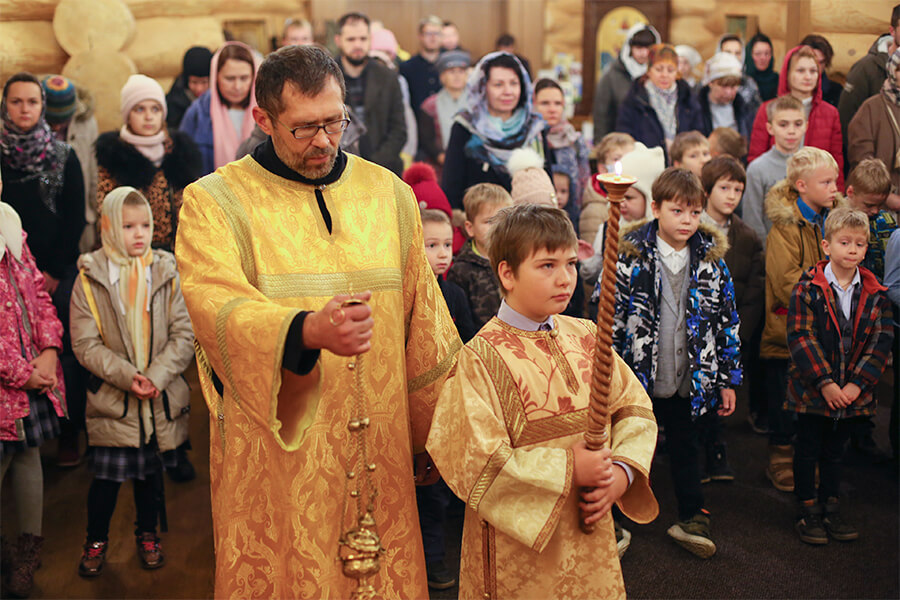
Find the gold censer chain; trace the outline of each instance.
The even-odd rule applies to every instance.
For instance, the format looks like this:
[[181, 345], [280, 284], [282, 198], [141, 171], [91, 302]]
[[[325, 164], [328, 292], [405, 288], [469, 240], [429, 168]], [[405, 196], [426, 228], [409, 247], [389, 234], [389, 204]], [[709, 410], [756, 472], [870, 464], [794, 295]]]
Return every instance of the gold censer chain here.
[[[377, 531], [377, 525], [373, 516], [377, 490], [371, 478], [377, 465], [368, 461], [367, 448], [367, 432], [370, 425], [362, 383], [362, 355], [356, 355], [349, 360], [347, 367], [354, 379], [354, 399], [351, 417], [347, 426], [351, 439], [355, 437], [356, 451], [346, 474], [341, 516], [343, 520], [347, 515], [347, 498], [354, 498], [356, 506], [355, 525], [344, 531], [339, 541], [339, 557], [343, 564], [343, 575], [358, 581], [358, 587], [350, 596], [351, 600], [370, 600], [376, 598], [376, 590], [368, 580], [380, 570], [380, 558], [385, 552]], [[354, 298], [343, 303], [342, 307], [362, 302]]]

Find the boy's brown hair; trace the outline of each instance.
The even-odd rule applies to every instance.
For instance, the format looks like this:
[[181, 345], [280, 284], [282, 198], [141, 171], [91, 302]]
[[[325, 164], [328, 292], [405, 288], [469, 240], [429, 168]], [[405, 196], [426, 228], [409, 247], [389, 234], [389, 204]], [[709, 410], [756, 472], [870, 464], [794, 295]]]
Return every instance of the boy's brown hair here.
[[463, 204], [467, 221], [474, 222], [483, 207], [502, 204], [507, 205], [512, 204], [512, 199], [509, 193], [501, 186], [489, 183], [479, 183], [468, 188], [465, 193], [463, 199]]
[[684, 154], [688, 151], [698, 146], [709, 145], [708, 140], [698, 131], [679, 132], [675, 137], [671, 145], [669, 152], [672, 162], [681, 162]]
[[426, 223], [433, 223], [450, 225], [452, 226], [450, 219], [446, 213], [440, 210], [434, 209], [420, 209], [421, 217], [421, 221], [423, 225]]
[[651, 192], [654, 204], [659, 208], [665, 201], [682, 202], [688, 206], [705, 208], [706, 197], [699, 178], [689, 170], [681, 167], [669, 167], [659, 175], [652, 185]]
[[771, 101], [766, 106], [766, 116], [769, 123], [774, 121], [776, 113], [785, 110], [795, 110], [800, 112], [806, 121], [807, 117], [802, 102], [788, 93]]
[[859, 210], [845, 206], [836, 208], [830, 211], [824, 223], [824, 239], [831, 241], [832, 237], [842, 230], [851, 229], [865, 232], [868, 239], [870, 233], [869, 220], [866, 214]]
[[[505, 261], [515, 274], [522, 263], [533, 253], [542, 249], [553, 252], [562, 248], [577, 248], [577, 238], [572, 224], [564, 210], [546, 205], [530, 204], [521, 204], [502, 209], [491, 221], [492, 225], [489, 233], [488, 254], [494, 274], [500, 280], [498, 272], [500, 263]], [[501, 295], [505, 296], [505, 289], [500, 285]]]
[[607, 157], [613, 150], [620, 149], [627, 146], [636, 144], [634, 139], [630, 134], [619, 132], [612, 132], [607, 134], [594, 146], [593, 153], [599, 163], [606, 164]]
[[742, 165], [731, 156], [720, 156], [709, 161], [703, 166], [701, 174], [701, 183], [704, 191], [708, 196], [717, 182], [723, 178], [727, 180], [738, 182], [745, 185], [746, 183], [746, 173]]
[[713, 130], [708, 140], [710, 144], [710, 152], [713, 157], [727, 155], [739, 160], [743, 159], [748, 154], [748, 146], [747, 141], [741, 134], [731, 127], [719, 127]]
[[846, 183], [847, 188], [852, 187], [854, 194], [859, 194], [886, 197], [890, 192], [892, 187], [890, 174], [882, 161], [875, 158], [870, 158], [861, 161], [851, 172]]

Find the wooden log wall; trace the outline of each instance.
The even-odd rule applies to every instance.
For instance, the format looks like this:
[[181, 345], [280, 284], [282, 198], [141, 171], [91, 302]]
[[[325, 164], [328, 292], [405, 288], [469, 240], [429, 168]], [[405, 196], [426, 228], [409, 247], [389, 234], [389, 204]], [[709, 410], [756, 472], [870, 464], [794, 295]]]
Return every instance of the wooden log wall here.
[[72, 76], [94, 77], [86, 52], [103, 48], [114, 54], [121, 52], [123, 58], [109, 58], [110, 74], [108, 85], [102, 85], [102, 69], [96, 74], [96, 95], [104, 98], [96, 112], [101, 131], [119, 126], [118, 101], [118, 81], [126, 71], [137, 72], [156, 78], [166, 91], [180, 71], [183, 54], [192, 45], [204, 45], [215, 51], [223, 42], [223, 25], [230, 21], [262, 22], [266, 40], [261, 52], [268, 52], [268, 38], [280, 35], [284, 20], [291, 17], [310, 17], [309, 0], [120, 0], [133, 25], [129, 28], [124, 26], [116, 9], [100, 9], [106, 2], [97, 0], [90, 14], [70, 13], [60, 20], [55, 32], [53, 24], [61, 0], [0, 0], [0, 83], [19, 70], [40, 73], [63, 73], [73, 56], [79, 59], [68, 68]]

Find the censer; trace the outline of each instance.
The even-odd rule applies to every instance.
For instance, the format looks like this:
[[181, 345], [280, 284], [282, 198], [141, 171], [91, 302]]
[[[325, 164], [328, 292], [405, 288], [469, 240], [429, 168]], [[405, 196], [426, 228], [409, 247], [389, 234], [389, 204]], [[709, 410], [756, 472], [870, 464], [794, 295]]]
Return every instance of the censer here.
[[[356, 438], [356, 454], [354, 462], [346, 473], [345, 489], [341, 519], [346, 515], [348, 491], [353, 481], [354, 487], [348, 495], [356, 501], [356, 524], [342, 534], [339, 540], [339, 557], [342, 563], [342, 571], [345, 576], [358, 581], [358, 588], [351, 593], [350, 600], [370, 600], [376, 598], [376, 589], [367, 580], [379, 572], [381, 555], [385, 554], [373, 515], [377, 490], [372, 481], [372, 475], [377, 465], [368, 462], [367, 451], [367, 431], [371, 422], [366, 414], [366, 407], [362, 384], [362, 354], [351, 358], [347, 366], [354, 376], [355, 386], [353, 413], [347, 426], [351, 436]], [[342, 303], [342, 308], [363, 302], [358, 299], [352, 298]]]

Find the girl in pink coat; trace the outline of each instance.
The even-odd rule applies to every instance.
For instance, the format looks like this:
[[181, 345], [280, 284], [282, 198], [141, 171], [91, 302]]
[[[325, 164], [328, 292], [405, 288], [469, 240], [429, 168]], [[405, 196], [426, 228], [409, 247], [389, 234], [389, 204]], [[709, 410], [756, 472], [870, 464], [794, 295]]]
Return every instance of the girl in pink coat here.
[[57, 355], [62, 346], [63, 327], [44, 285], [44, 279], [27, 244], [19, 216], [10, 205], [0, 202], [0, 342], [0, 482], [10, 472], [20, 534], [15, 548], [3, 554], [15, 557], [12, 563], [0, 566], [7, 588], [13, 596], [27, 598], [32, 588], [34, 571], [39, 563], [42, 544], [43, 478], [39, 447], [45, 440], [55, 438], [60, 432], [59, 418], [64, 416], [65, 403], [62, 370]]

